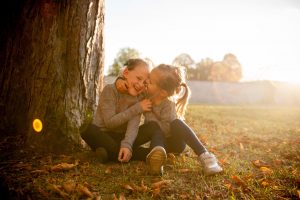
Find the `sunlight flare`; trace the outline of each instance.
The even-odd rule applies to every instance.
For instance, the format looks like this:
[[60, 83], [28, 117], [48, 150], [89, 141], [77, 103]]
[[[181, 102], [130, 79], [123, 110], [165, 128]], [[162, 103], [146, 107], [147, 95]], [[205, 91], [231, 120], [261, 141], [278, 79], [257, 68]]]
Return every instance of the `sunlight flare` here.
[[34, 119], [33, 121], [33, 125], [32, 123], [34, 131], [38, 133], [42, 131], [43, 127], [42, 121], [39, 119]]

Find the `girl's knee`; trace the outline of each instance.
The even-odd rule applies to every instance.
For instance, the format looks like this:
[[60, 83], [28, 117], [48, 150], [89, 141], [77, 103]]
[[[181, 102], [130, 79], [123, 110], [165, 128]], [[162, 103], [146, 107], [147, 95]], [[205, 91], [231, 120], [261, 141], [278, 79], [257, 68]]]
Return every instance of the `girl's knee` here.
[[185, 125], [185, 124], [182, 120], [178, 119], [176, 119], [171, 122], [171, 126], [175, 127]]

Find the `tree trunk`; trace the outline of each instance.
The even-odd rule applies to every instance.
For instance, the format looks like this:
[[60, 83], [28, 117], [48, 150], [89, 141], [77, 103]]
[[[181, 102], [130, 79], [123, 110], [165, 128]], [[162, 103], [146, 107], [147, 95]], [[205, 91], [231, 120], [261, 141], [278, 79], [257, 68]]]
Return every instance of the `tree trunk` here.
[[[13, 10], [5, 11], [7, 20], [2, 23], [5, 30], [1, 30], [1, 56], [0, 93], [1, 97], [0, 104], [0, 124], [2, 135], [21, 134], [26, 142], [32, 146], [39, 147], [43, 150], [59, 152], [72, 151], [80, 142], [79, 128], [93, 116], [100, 90], [102, 89], [104, 60], [103, 30], [104, 24], [104, 0], [22, 0], [13, 0], [9, 7]], [[43, 126], [42, 132], [36, 133], [32, 127], [32, 121], [36, 118], [41, 119]]]

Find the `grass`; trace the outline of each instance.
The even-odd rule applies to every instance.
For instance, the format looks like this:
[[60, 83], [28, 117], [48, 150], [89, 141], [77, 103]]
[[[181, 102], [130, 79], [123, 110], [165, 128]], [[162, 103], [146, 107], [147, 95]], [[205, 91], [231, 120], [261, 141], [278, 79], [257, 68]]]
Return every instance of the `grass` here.
[[[300, 107], [259, 107], [191, 105], [186, 116], [186, 121], [198, 135], [207, 148], [216, 155], [224, 169], [224, 173], [210, 177], [204, 176], [202, 169], [195, 158], [195, 154], [189, 149], [179, 156], [169, 155], [168, 162], [165, 168], [165, 173], [163, 177], [147, 176], [145, 162], [133, 161], [127, 164], [110, 163], [102, 164], [89, 157], [87, 152], [81, 152], [71, 155], [39, 155], [28, 149], [21, 151], [9, 160], [1, 161], [0, 165], [2, 182], [6, 184], [11, 195], [16, 199], [124, 199], [149, 199], [153, 198], [160, 199], [298, 199], [300, 194]], [[69, 163], [73, 164], [69, 169], [54, 171], [49, 169], [59, 163]]]

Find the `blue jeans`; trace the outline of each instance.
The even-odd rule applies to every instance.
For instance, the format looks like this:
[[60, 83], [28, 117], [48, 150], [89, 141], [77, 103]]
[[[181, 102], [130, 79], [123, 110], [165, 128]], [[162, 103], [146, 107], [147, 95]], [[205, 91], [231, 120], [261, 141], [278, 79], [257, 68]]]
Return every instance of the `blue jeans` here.
[[204, 146], [191, 128], [183, 121], [179, 119], [175, 119], [170, 125], [170, 128], [171, 136], [165, 139], [166, 151], [169, 153], [182, 153], [186, 146], [187, 145], [193, 149], [194, 151], [198, 156], [205, 152], [207, 152], [207, 150]]
[[[99, 127], [93, 124], [90, 124], [87, 129], [83, 132], [81, 134], [82, 139], [90, 146], [94, 152], [99, 146], [105, 148], [108, 154], [109, 159], [116, 161], [118, 157], [118, 155], [120, 148], [120, 144], [124, 137], [126, 133], [118, 133], [110, 131], [101, 131]], [[133, 153], [132, 160], [144, 160], [152, 148], [156, 146], [160, 146], [164, 147], [164, 137], [162, 132], [159, 126], [156, 122], [149, 122], [149, 123], [141, 125], [139, 129], [137, 137], [132, 147]], [[139, 146], [149, 141], [151, 141], [150, 148], [143, 148]]]

